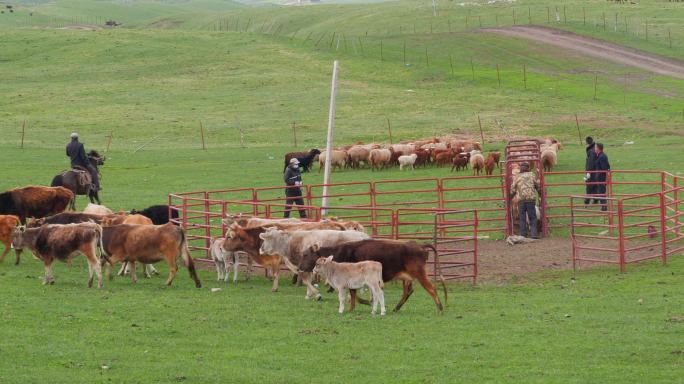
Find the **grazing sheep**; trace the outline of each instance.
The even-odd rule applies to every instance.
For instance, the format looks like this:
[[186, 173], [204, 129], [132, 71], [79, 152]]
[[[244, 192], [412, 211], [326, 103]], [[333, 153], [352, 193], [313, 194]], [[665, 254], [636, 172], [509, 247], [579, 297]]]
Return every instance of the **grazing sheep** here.
[[498, 151], [493, 151], [489, 153], [492, 155], [495, 162], [497, 168], [500, 168], [499, 162], [500, 164], [501, 153]]
[[[343, 150], [333, 150], [331, 158], [331, 171], [336, 167], [341, 170], [345, 167], [347, 160], [347, 152]], [[319, 174], [325, 165], [327, 151], [323, 151], [319, 156]]]
[[479, 175], [484, 168], [485, 164], [485, 160], [484, 157], [479, 150], [474, 150], [469, 153], [471, 154], [469, 162], [470, 162], [470, 165], [473, 170], [473, 175]]
[[389, 149], [374, 149], [370, 152], [369, 159], [371, 166], [372, 170], [378, 169], [382, 169], [389, 165], [392, 155], [392, 151]]
[[421, 149], [417, 149], [419, 150], [416, 150], [415, 154], [417, 157], [414, 165], [415, 167], [424, 166], [429, 162], [429, 158], [430, 156], [429, 152]]
[[367, 165], [368, 165], [370, 153], [370, 149], [369, 149], [364, 146], [360, 146], [356, 145], [352, 147], [347, 151], [348, 159], [348, 165], [352, 168], [359, 168], [362, 162]]
[[458, 171], [467, 169], [467, 166], [469, 162], [469, 153], [460, 153], [455, 157], [454, 157], [451, 170], [453, 173], [454, 169]]
[[400, 170], [403, 170], [403, 166], [410, 166], [412, 170], [414, 169], [414, 165], [416, 161], [418, 155], [414, 153], [410, 155], [405, 155], [399, 156], [398, 160], [399, 164]]
[[562, 147], [560, 143], [557, 142], [546, 147], [542, 150], [541, 157], [541, 161], [544, 171], [548, 172], [552, 171], [557, 164], [557, 151]]
[[485, 162], [485, 169], [486, 175], [492, 175], [494, 169], [496, 165], [496, 162], [493, 154], [489, 153], [487, 158]]
[[88, 204], [83, 211], [83, 213], [89, 214], [104, 215], [110, 215], [114, 212], [103, 205], [99, 205], [91, 203], [88, 203]]

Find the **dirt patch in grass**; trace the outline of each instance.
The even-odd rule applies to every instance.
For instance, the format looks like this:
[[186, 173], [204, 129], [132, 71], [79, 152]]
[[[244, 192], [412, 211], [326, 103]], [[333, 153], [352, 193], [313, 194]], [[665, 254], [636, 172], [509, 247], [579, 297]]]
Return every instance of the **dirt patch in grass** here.
[[569, 238], [556, 238], [552, 237], [525, 244], [509, 245], [504, 240], [494, 241], [482, 241], [478, 243], [479, 252], [478, 257], [478, 281], [485, 283], [497, 283], [509, 281], [515, 277], [546, 270], [566, 270], [572, 268], [572, 244]]

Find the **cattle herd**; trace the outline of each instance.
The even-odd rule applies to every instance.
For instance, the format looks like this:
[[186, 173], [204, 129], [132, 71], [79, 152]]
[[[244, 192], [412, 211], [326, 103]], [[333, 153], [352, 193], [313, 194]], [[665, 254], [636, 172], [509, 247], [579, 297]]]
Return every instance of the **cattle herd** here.
[[[398, 166], [400, 170], [431, 166], [441, 167], [450, 166], [452, 171], [466, 170], [470, 165], [475, 176], [484, 172], [488, 175], [492, 174], [495, 167], [497, 167], [501, 156], [499, 151], [492, 151], [488, 153], [486, 158], [482, 153], [481, 144], [472, 139], [453, 136], [444, 136], [424, 140], [404, 141], [399, 144], [365, 144], [361, 142], [336, 148], [331, 151], [331, 169], [336, 170], [347, 168], [352, 169], [369, 168], [374, 171]], [[285, 166], [289, 165], [289, 160], [294, 157], [298, 158], [301, 166], [305, 172], [310, 170], [314, 161], [319, 160], [319, 174], [325, 163], [327, 153], [318, 149], [313, 149], [308, 152], [292, 152], [285, 155]]]
[[[226, 237], [212, 239], [211, 254], [216, 266], [219, 280], [227, 281], [231, 267], [236, 282], [240, 255], [247, 254], [248, 278], [253, 262], [263, 266], [273, 280], [272, 291], [277, 291], [282, 264], [306, 287], [306, 298], [320, 299], [321, 295], [313, 279], [314, 275], [324, 277], [330, 286], [339, 291], [341, 312], [348, 290], [352, 298], [350, 307], [353, 311], [356, 302], [370, 304], [357, 295], [357, 289], [369, 286], [374, 314], [379, 306], [381, 314], [385, 314], [383, 287], [385, 282], [396, 279], [403, 281], [403, 295], [394, 310], [399, 310], [413, 292], [412, 283], [416, 279], [432, 297], [438, 310], [442, 312], [443, 306], [435, 288], [428, 277], [426, 266], [430, 245], [421, 245], [414, 242], [372, 239], [366, 234], [363, 225], [353, 221], [324, 220], [319, 222], [306, 222], [294, 219], [273, 219], [226, 217], [224, 223], [228, 229]], [[93, 287], [95, 276], [99, 288], [103, 287], [102, 268], [106, 266], [108, 278], [112, 279], [112, 265], [123, 263], [119, 275], [130, 273], [133, 282], [137, 281], [135, 264], [142, 263], [147, 277], [157, 272], [151, 265], [164, 259], [170, 268], [166, 284], [171, 285], [177, 272], [177, 260], [181, 258], [197, 288], [201, 286], [189, 249], [185, 231], [173, 222], [178, 213], [165, 205], [153, 206], [140, 211], [134, 210], [115, 213], [100, 205], [89, 204], [83, 212], [66, 211], [74, 197], [70, 190], [60, 187], [29, 186], [0, 193], [0, 239], [5, 247], [0, 262], [13, 246], [19, 264], [23, 250], [29, 251], [44, 264], [43, 284], [54, 284], [52, 265], [55, 261], [70, 263], [75, 256], [84, 255], [88, 264], [88, 287]], [[446, 287], [442, 279], [446, 301]]]
[[[306, 222], [295, 219], [269, 219], [232, 216], [224, 219], [224, 225], [228, 228], [226, 236], [213, 239], [210, 248], [211, 257], [215, 264], [219, 280], [229, 281], [231, 266], [233, 271], [233, 281], [237, 282], [239, 255], [244, 253], [247, 258], [247, 274], [251, 272], [251, 263], [255, 262], [265, 268], [273, 280], [272, 291], [278, 291], [280, 266], [285, 265], [306, 288], [305, 298], [320, 299], [321, 295], [313, 281], [314, 274], [325, 278], [330, 287], [338, 290], [340, 303], [339, 309], [342, 314], [348, 290], [351, 296], [350, 309], [354, 309], [356, 303], [370, 303], [357, 296], [357, 289], [368, 286], [371, 293], [374, 314], [379, 304], [381, 314], [385, 314], [383, 283], [394, 279], [403, 281], [403, 295], [393, 310], [398, 311], [413, 292], [412, 281], [417, 280], [432, 297], [438, 310], [442, 312], [443, 306], [435, 288], [428, 277], [426, 265], [429, 251], [435, 249], [430, 245], [423, 245], [410, 241], [402, 241], [374, 239], [367, 235], [362, 225], [354, 221], [323, 220], [318, 222]], [[446, 302], [447, 290], [442, 278]]]

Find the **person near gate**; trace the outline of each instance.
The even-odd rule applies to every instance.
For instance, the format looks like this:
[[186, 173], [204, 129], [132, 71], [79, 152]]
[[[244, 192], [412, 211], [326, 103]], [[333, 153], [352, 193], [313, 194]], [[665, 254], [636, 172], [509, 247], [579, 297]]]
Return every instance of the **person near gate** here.
[[610, 164], [607, 156], [604, 152], [604, 145], [601, 143], [596, 143], [595, 148], [596, 157], [595, 164], [595, 171], [601, 171], [596, 173], [595, 181], [597, 182], [596, 187], [596, 193], [598, 196], [598, 203], [601, 204], [601, 211], [606, 211], [608, 210], [606, 198], [607, 184], [608, 173], [610, 172]]
[[70, 159], [72, 168], [80, 167], [86, 170], [90, 173], [94, 187], [99, 191], [101, 189], [99, 181], [99, 176], [97, 171], [87, 158], [83, 144], [79, 142], [79, 137], [78, 133], [74, 132], [70, 135], [71, 141], [66, 147], [66, 154]]
[[539, 181], [534, 173], [530, 171], [530, 164], [525, 162], [520, 165], [520, 173], [516, 175], [511, 186], [511, 193], [510, 198], [512, 199], [517, 196], [519, 202], [518, 205], [520, 231], [520, 235], [524, 237], [528, 237], [528, 219], [530, 224], [529, 233], [533, 239], [539, 239], [538, 230], [538, 221], [536, 211], [536, 202], [539, 194], [540, 186]]
[[584, 180], [586, 184], [586, 197], [584, 201], [585, 205], [589, 205], [592, 200], [596, 203], [598, 203], [598, 200], [595, 195], [596, 195], [597, 185], [595, 184], [596, 180], [596, 174], [592, 172], [595, 171], [596, 155], [595, 148], [596, 144], [591, 136], [587, 136], [585, 140], [586, 144], [586, 153], [585, 170], [586, 174]]
[[[284, 216], [286, 218], [290, 217], [290, 213], [293, 203], [303, 207], [304, 203], [301, 189], [302, 181], [301, 172], [299, 168], [299, 162], [296, 158], [292, 158], [284, 174], [284, 180], [287, 186], [288, 186], [285, 191], [286, 195], [286, 206]], [[307, 218], [306, 209], [300, 207], [299, 214], [301, 218]]]

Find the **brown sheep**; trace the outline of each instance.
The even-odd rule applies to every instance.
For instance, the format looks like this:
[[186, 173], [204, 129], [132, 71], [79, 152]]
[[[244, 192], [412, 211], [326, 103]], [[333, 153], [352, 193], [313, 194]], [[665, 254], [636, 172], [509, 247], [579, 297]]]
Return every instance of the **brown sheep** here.
[[[347, 161], [347, 152], [342, 150], [333, 150], [331, 158], [331, 171], [335, 169], [336, 167], [341, 170], [346, 165]], [[324, 167], [326, 158], [327, 151], [323, 151], [319, 156], [319, 174]]]
[[492, 175], [494, 169], [496, 165], [496, 162], [493, 154], [489, 153], [487, 158], [485, 162], [485, 169], [486, 175]]

